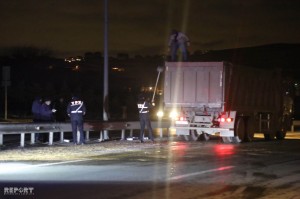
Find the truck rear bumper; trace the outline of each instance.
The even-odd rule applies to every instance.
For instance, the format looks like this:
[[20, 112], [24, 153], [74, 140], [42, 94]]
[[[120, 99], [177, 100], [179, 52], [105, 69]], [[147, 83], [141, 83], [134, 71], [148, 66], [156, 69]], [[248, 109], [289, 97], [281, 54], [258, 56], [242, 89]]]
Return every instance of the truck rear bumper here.
[[176, 130], [176, 134], [179, 135], [190, 135], [190, 130], [195, 130], [197, 133], [199, 135], [203, 133], [206, 133], [212, 135], [217, 135], [223, 137], [234, 137], [234, 131], [233, 129], [221, 128], [203, 127], [198, 127], [180, 126], [174, 126], [170, 128], [174, 128]]

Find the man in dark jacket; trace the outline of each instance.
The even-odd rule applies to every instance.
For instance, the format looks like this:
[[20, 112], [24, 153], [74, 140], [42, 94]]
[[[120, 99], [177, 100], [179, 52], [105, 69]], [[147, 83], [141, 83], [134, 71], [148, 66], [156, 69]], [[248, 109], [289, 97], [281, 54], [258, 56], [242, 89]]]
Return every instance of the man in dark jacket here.
[[65, 103], [65, 101], [63, 97], [60, 97], [58, 101], [55, 105], [55, 109], [57, 110], [55, 114], [55, 121], [58, 122], [65, 122], [66, 120], [66, 115], [67, 117], [66, 111], [67, 107], [67, 103]]
[[151, 103], [147, 100], [145, 95], [144, 94], [140, 94], [139, 99], [137, 104], [139, 113], [140, 124], [141, 128], [140, 134], [140, 138], [139, 138], [141, 143], [145, 142], [144, 141], [144, 134], [145, 126], [147, 126], [149, 133], [149, 139], [154, 143], [153, 132], [151, 125], [150, 116], [149, 111], [150, 113], [150, 108], [152, 108], [152, 107]]
[[[56, 111], [55, 109], [52, 109], [51, 104], [51, 99], [49, 98], [47, 98], [43, 101], [45, 102], [41, 105], [40, 114], [40, 121], [45, 123], [54, 122], [54, 117], [53, 113], [57, 112]], [[48, 134], [44, 133], [43, 136], [43, 142], [47, 142], [48, 140]]]
[[[31, 109], [33, 116], [33, 121], [34, 123], [38, 123], [41, 122], [41, 114], [40, 114], [42, 103], [42, 98], [40, 97], [36, 97], [32, 104], [32, 108]], [[40, 135], [39, 133], [35, 133], [35, 141], [39, 141], [39, 137]]]
[[42, 103], [42, 98], [40, 97], [36, 97], [32, 104], [32, 109], [31, 109], [33, 116], [33, 122], [40, 122], [40, 111]]
[[54, 121], [54, 117], [53, 113], [57, 112], [56, 111], [55, 109], [52, 109], [51, 104], [51, 100], [48, 98], [46, 98], [44, 102], [41, 106], [40, 113], [41, 117], [41, 121], [44, 122], [52, 122]]
[[[83, 123], [83, 116], [84, 116], [86, 112], [86, 108], [84, 102], [77, 97], [72, 97], [72, 99], [68, 105], [67, 108], [67, 113], [71, 120], [72, 130], [73, 138], [73, 142], [76, 146], [76, 144], [80, 144], [83, 145], [84, 143]], [[77, 129], [80, 133], [80, 139], [79, 143], [77, 143]]]

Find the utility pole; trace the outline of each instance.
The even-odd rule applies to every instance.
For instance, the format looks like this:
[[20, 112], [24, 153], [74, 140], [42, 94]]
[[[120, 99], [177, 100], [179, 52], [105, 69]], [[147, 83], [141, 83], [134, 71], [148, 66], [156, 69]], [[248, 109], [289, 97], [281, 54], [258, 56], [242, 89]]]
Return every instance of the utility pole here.
[[[108, 117], [107, 108], [109, 107], [108, 92], [109, 83], [108, 82], [108, 0], [104, 0], [104, 79], [103, 98], [103, 119], [104, 121], [108, 121]], [[108, 133], [106, 129], [104, 132], [104, 140], [109, 139]]]
[[8, 86], [10, 86], [10, 66], [3, 66], [2, 69], [2, 85], [4, 88], [4, 107], [5, 105], [4, 109], [5, 111], [4, 115], [4, 119], [7, 120], [8, 116], [7, 117], [8, 113], [7, 108], [8, 107], [7, 94]]

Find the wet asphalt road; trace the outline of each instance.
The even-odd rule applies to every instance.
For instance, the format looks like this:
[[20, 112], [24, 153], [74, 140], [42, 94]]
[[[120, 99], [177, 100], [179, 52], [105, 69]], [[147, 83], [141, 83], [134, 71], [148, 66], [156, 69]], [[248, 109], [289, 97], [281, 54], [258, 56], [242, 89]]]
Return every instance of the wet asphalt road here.
[[[223, 144], [219, 139], [211, 140], [207, 142], [190, 142], [173, 140], [165, 141], [158, 141], [154, 144], [145, 143], [146, 147], [135, 151], [84, 157], [76, 160], [46, 162], [14, 161], [1, 162], [0, 179], [0, 198], [121, 198], [225, 198], [274, 198], [295, 199], [300, 198], [300, 135], [296, 133], [292, 138], [280, 141], [265, 141], [258, 139], [253, 142], [238, 144]], [[5, 188], [20, 188], [33, 187], [33, 195], [4, 195]], [[134, 146], [143, 144], [134, 142]]]

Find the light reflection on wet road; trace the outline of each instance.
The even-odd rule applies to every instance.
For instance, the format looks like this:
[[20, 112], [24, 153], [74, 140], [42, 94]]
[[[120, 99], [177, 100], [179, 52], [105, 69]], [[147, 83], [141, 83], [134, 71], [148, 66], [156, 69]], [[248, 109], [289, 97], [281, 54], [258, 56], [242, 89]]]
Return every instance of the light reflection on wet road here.
[[260, 140], [251, 143], [235, 144], [224, 144], [217, 140], [212, 140], [208, 142], [188, 142], [182, 141], [158, 142], [154, 145], [145, 143], [150, 146], [139, 151], [95, 156], [87, 156], [77, 160], [62, 162], [0, 162], [0, 188], [14, 186], [34, 186], [36, 198], [158, 198], [260, 198], [299, 198], [300, 178], [300, 139], [289, 139], [288, 140], [267, 142]]

